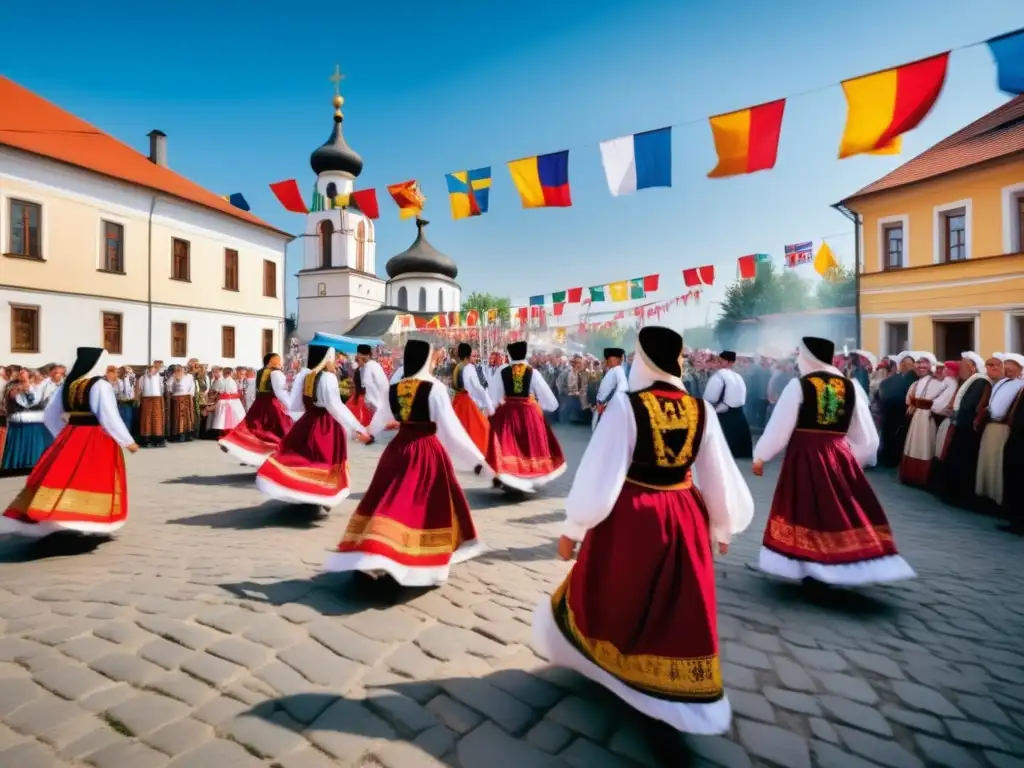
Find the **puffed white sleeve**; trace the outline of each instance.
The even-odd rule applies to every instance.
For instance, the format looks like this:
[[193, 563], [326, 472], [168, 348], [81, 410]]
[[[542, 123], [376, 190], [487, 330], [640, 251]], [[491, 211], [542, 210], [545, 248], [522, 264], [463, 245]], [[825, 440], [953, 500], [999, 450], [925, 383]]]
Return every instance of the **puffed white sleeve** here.
[[599, 384], [596, 396], [597, 404], [605, 404], [618, 389], [618, 379], [614, 374], [614, 368], [603, 376]]
[[909, 405], [912, 398], [916, 396], [917, 384], [919, 382], [915, 381], [908, 390], [907, 394], [905, 398], [905, 404]]
[[855, 394], [854, 414], [847, 432], [847, 440], [854, 456], [861, 466], [872, 466], [876, 463], [879, 446], [879, 436], [870, 409], [869, 397], [858, 382], [853, 381]]
[[279, 370], [272, 370], [270, 376], [270, 381], [272, 390], [276, 398], [284, 405], [287, 410], [292, 410], [292, 405], [287, 386], [287, 379], [285, 373]]
[[399, 365], [395, 370], [390, 380], [390, 384], [394, 384], [401, 380], [404, 376], [404, 365]]
[[367, 402], [376, 409], [381, 407], [383, 401], [387, 398], [390, 385], [388, 378], [379, 363], [375, 361], [370, 361], [374, 364], [368, 365], [363, 370], [367, 373], [373, 386], [367, 387]]
[[189, 376], [187, 381], [186, 392], [183, 394], [194, 396], [196, 391], [196, 385], [195, 381], [193, 377]]
[[535, 369], [531, 377], [530, 391], [536, 398], [542, 409], [549, 412], [558, 410], [559, 406], [558, 401], [545, 380]]
[[477, 403], [479, 407], [489, 413], [493, 413], [493, 405], [488, 394], [488, 390], [483, 387], [480, 380], [480, 375], [475, 365], [471, 364], [467, 364], [463, 370], [463, 381], [467, 391], [472, 399]]
[[100, 425], [114, 441], [122, 447], [128, 447], [136, 442], [120, 416], [114, 391], [108, 381], [100, 379], [92, 386], [89, 393], [89, 404]]
[[802, 387], [799, 379], [793, 379], [784, 388], [774, 408], [771, 416], [753, 452], [753, 459], [765, 462], [769, 462], [786, 448], [796, 426], [799, 410], [802, 404]]
[[636, 443], [636, 423], [626, 393], [615, 393], [608, 404], [585, 450], [566, 500], [566, 518], [560, 534], [580, 542], [588, 530], [595, 527], [607, 518], [617, 500], [626, 477]]
[[293, 379], [286, 406], [295, 419], [300, 418], [305, 411], [305, 407], [303, 401], [303, 393], [305, 378], [310, 373], [307, 371], [300, 371]]
[[716, 409], [723, 406], [724, 392], [724, 388], [725, 384], [723, 376], [716, 372], [709, 380], [705, 389], [703, 398], [711, 407]]
[[439, 382], [435, 382], [429, 394], [430, 417], [437, 427], [437, 436], [457, 468], [466, 471], [472, 471], [478, 466], [482, 467], [482, 474], [489, 472], [485, 458], [466, 432], [455, 413], [445, 388]]
[[694, 465], [694, 480], [704, 499], [708, 512], [711, 537], [719, 543], [729, 543], [731, 537], [744, 531], [752, 522], [754, 511], [754, 502], [748, 486], [731, 453], [720, 425], [717, 413], [711, 408], [705, 408], [705, 422], [703, 434]]
[[355, 433], [368, 431], [359, 422], [354, 415], [341, 401], [337, 383], [337, 379], [335, 375], [329, 373], [320, 377], [317, 389], [317, 400], [324, 404], [325, 408], [337, 422], [343, 426], [348, 437]]
[[933, 401], [931, 409], [934, 412], [938, 412], [943, 411], [949, 407], [955, 395], [957, 388], [954, 380], [947, 379], [942, 382], [942, 387], [938, 395]]
[[61, 384], [45, 408], [43, 414], [43, 423], [55, 439], [63, 429], [66, 423], [64, 419], [63, 404], [63, 384]]
[[397, 420], [391, 408], [390, 389], [380, 405], [375, 411], [367, 428], [368, 433], [372, 436], [375, 437], [385, 430], [390, 423]]
[[502, 377], [502, 372], [507, 365], [502, 365], [494, 371], [491, 377], [491, 385], [489, 388], [492, 393], [490, 396], [492, 404], [496, 408], [503, 403], [505, 398], [504, 383]]

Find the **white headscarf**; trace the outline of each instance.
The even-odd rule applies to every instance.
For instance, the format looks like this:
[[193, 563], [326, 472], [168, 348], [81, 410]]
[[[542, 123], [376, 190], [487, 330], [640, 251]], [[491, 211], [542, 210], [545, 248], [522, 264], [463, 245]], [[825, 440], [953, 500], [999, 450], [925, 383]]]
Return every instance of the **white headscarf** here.
[[829, 362], [823, 361], [814, 356], [802, 342], [798, 348], [797, 361], [797, 365], [801, 375], [804, 376], [814, 372], [825, 372], [837, 376], [842, 376], [843, 374]]
[[648, 388], [655, 382], [664, 382], [672, 385], [680, 389], [685, 389], [681, 377], [671, 375], [657, 368], [647, 357], [638, 341], [635, 348], [634, 360], [630, 367], [628, 382], [630, 391], [636, 391]]

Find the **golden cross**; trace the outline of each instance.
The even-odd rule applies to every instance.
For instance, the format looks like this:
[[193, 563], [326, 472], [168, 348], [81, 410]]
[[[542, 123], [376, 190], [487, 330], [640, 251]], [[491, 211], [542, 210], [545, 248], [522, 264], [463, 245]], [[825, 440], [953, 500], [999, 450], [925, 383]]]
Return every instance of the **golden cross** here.
[[335, 94], [336, 96], [340, 95], [340, 83], [345, 77], [340, 70], [340, 65], [336, 64], [334, 74], [328, 79], [334, 84]]

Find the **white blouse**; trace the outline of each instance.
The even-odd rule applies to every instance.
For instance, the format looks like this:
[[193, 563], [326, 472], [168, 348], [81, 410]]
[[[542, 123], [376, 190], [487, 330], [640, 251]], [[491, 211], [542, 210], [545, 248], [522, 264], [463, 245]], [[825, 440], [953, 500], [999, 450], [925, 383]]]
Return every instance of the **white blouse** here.
[[[559, 407], [558, 401], [539, 371], [531, 367], [533, 373], [531, 377], [530, 391], [544, 411], [557, 411]], [[494, 394], [489, 397], [495, 406], [499, 405], [505, 401], [504, 384], [502, 378], [502, 371], [512, 365], [525, 363], [523, 361], [513, 361], [512, 363], [501, 366], [494, 374], [493, 382]]]
[[[113, 387], [107, 379], [100, 379], [92, 385], [89, 394], [89, 408], [96, 417], [100, 425], [109, 436], [122, 447], [133, 445], [135, 441], [120, 416]], [[64, 386], [63, 383], [58, 389], [44, 412], [43, 421], [50, 432], [56, 438], [66, 425], [62, 394]]]

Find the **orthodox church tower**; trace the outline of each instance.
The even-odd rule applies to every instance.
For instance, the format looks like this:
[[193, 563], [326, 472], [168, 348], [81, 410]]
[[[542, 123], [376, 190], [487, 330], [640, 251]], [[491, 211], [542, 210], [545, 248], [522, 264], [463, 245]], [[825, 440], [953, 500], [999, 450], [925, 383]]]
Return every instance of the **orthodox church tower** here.
[[354, 207], [335, 207], [335, 199], [353, 193], [355, 180], [363, 170], [363, 160], [346, 142], [342, 131], [344, 98], [339, 93], [340, 74], [337, 70], [332, 80], [335, 84], [333, 129], [328, 140], [311, 154], [310, 165], [317, 176], [312, 208], [308, 214], [304, 237], [304, 266], [298, 273], [298, 339], [307, 341], [318, 331], [342, 334], [355, 319], [383, 305], [385, 298], [385, 281], [376, 276], [374, 223]]

